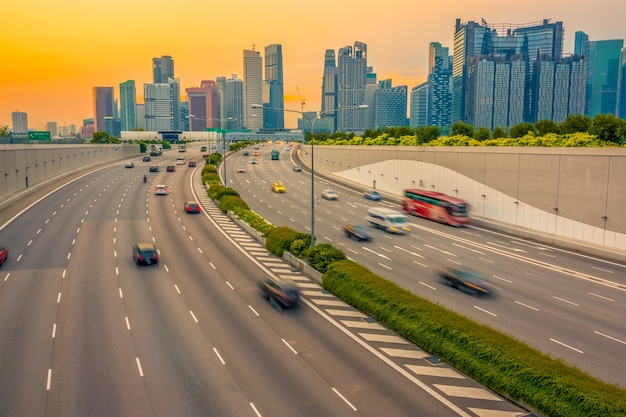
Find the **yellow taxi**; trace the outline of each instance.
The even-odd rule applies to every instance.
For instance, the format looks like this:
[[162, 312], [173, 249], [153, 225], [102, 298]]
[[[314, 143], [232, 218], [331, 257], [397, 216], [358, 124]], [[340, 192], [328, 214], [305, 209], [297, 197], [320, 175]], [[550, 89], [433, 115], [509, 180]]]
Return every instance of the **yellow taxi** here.
[[272, 184], [272, 191], [276, 193], [285, 193], [286, 191], [286, 189], [284, 185], [281, 181], [277, 181]]

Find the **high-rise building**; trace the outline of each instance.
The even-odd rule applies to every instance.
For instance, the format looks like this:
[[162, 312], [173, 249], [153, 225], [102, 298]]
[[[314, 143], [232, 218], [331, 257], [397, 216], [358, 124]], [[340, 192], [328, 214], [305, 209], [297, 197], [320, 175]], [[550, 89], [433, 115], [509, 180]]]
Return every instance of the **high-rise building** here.
[[127, 80], [127, 81], [120, 83], [120, 113], [121, 131], [131, 131], [137, 127], [136, 118], [136, 89], [134, 80]]
[[263, 73], [262, 58], [259, 51], [253, 50], [243, 50], [243, 106], [244, 126], [248, 129], [257, 130], [263, 127], [263, 115], [259, 114], [259, 109], [252, 109], [252, 105], [262, 105], [263, 101], [262, 93], [263, 89], [263, 82], [262, 77]]
[[93, 87], [93, 94], [94, 116], [94, 126], [95, 132], [105, 132], [105, 126], [104, 117], [114, 117], [115, 113], [114, 109], [115, 105], [114, 94], [114, 87]]
[[582, 56], [588, 54], [589, 42], [589, 38], [586, 33], [578, 30], [575, 34], [575, 39], [574, 54]]
[[617, 110], [617, 106], [619, 67], [621, 52], [624, 45], [624, 39], [616, 39], [612, 40], [589, 41], [588, 64], [587, 69], [586, 112], [587, 116], [592, 117], [598, 114], [609, 114], [616, 115]]
[[53, 138], [59, 136], [58, 132], [57, 123], [58, 122], [47, 122], [46, 125], [46, 129], [49, 133], [50, 131], [50, 136]]
[[16, 112], [12, 112], [12, 133], [18, 135], [28, 135], [28, 117], [26, 112], [14, 111]]
[[244, 84], [242, 80], [238, 78], [236, 74], [233, 74], [231, 78], [227, 79], [225, 84], [224, 105], [225, 113], [222, 119], [225, 126], [222, 128], [229, 129], [240, 129], [244, 127]]
[[178, 130], [179, 122], [179, 106], [178, 83], [157, 83], [153, 84], [144, 84], [144, 106], [146, 130], [151, 131], [165, 131]]
[[384, 80], [379, 83], [379, 88], [375, 94], [376, 98], [375, 115], [375, 128], [407, 126], [408, 122], [407, 117], [407, 102], [408, 86], [400, 86], [392, 87], [391, 80]]
[[[267, 88], [267, 97], [264, 97], [263, 103], [264, 107], [263, 112], [263, 127], [267, 129], [281, 130], [284, 129], [284, 93], [283, 68], [282, 45], [278, 44], [272, 44], [265, 47], [265, 84]], [[273, 109], [266, 108], [271, 106]]]
[[322, 84], [322, 89], [321, 112], [320, 117], [324, 119], [330, 119], [330, 131], [334, 132], [336, 128], [334, 111], [337, 109], [337, 69], [335, 55], [335, 51], [331, 49], [327, 49], [325, 53]]
[[368, 107], [362, 110], [364, 117], [364, 129], [376, 129], [376, 93], [380, 87], [377, 81], [377, 75], [370, 70], [366, 75], [366, 81], [364, 95], [364, 100], [363, 104], [367, 105]]
[[364, 97], [368, 66], [367, 68], [367, 44], [356, 41], [353, 47], [349, 46], [341, 48], [338, 52], [337, 87], [337, 109], [347, 108], [344, 110], [340, 110], [336, 112], [337, 129], [341, 131], [356, 132], [362, 132], [364, 129], [364, 115], [362, 109], [356, 108], [364, 103]]
[[427, 124], [437, 126], [441, 129], [447, 127], [451, 126], [452, 97], [450, 87], [452, 73], [451, 60], [448, 47], [442, 47], [440, 43], [433, 42], [430, 46], [429, 56], [428, 81], [429, 85], [428, 92], [428, 115]]
[[428, 108], [429, 86], [430, 83], [427, 81], [415, 87], [411, 90], [410, 101], [410, 113], [409, 126], [415, 128], [420, 127], [424, 127], [428, 125]]
[[220, 128], [219, 117], [219, 105], [217, 85], [215, 81], [209, 80], [202, 80], [200, 87], [194, 87], [186, 89], [189, 116], [189, 123], [190, 131], [201, 131], [207, 128]]
[[153, 58], [153, 84], [164, 83], [168, 83], [170, 78], [174, 78], [174, 61], [171, 56], [163, 56], [159, 58]]

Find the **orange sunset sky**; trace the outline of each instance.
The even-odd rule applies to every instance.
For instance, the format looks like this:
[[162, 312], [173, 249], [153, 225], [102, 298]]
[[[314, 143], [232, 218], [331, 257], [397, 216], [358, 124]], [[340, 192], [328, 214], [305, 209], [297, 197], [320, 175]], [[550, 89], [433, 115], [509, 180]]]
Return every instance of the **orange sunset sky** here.
[[[170, 54], [174, 59], [175, 75], [180, 81], [182, 90], [199, 85], [201, 80], [236, 74], [243, 78], [243, 50], [254, 46], [263, 54], [266, 44], [281, 43], [283, 50], [285, 108], [300, 110], [297, 87], [306, 103], [303, 110], [319, 110], [324, 53], [326, 49], [338, 49], [358, 41], [368, 44], [368, 60], [379, 80], [391, 78], [394, 85], [407, 85], [410, 89], [425, 80], [429, 42], [439, 42], [452, 50], [455, 19], [519, 24], [540, 21], [545, 18], [563, 22], [565, 29], [564, 54], [573, 53], [575, 31], [585, 31], [591, 40], [626, 39], [626, 0], [526, 0], [522, 2], [495, 0], [459, 0], [437, 1], [403, 0], [374, 1], [336, 0], [301, 1], [287, 0], [217, 2], [213, 1], [111, 0], [105, 2], [20, 0], [7, 0], [0, 3], [0, 50], [3, 54], [0, 69], [0, 125], [12, 127], [11, 112], [26, 111], [30, 129], [45, 130], [45, 122], [54, 121], [60, 126], [73, 124], [80, 126], [84, 118], [93, 117], [92, 90], [93, 86], [112, 86], [118, 99], [120, 83], [130, 79], [135, 80], [138, 94], [142, 94], [143, 84], [152, 82], [152, 58]], [[286, 113], [286, 127], [295, 127], [298, 114]]]

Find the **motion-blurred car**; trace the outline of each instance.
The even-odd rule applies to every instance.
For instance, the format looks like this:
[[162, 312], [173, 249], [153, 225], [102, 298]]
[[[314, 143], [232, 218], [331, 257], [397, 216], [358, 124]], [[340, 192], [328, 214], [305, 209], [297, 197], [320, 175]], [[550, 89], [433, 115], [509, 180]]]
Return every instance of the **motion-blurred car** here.
[[151, 157], [149, 156], [144, 156], [142, 160], [144, 162], [149, 162], [151, 161]]
[[299, 165], [294, 165], [293, 170], [293, 171], [297, 172], [301, 172], [302, 170], [301, 166]]
[[200, 205], [195, 201], [186, 201], [184, 205], [184, 211], [187, 213], [200, 213], [201, 209]]
[[248, 152], [247, 150], [243, 152], [243, 156], [249, 156], [249, 150]]
[[168, 165], [166, 168], [166, 172], [175, 172], [175, 166], [173, 165]]
[[7, 247], [0, 245], [0, 266], [5, 262], [8, 256], [8, 252], [9, 252]]
[[491, 290], [488, 286], [484, 278], [477, 272], [467, 268], [457, 267], [441, 267], [437, 272], [437, 274], [439, 281], [449, 286], [474, 295], [485, 295], [490, 294]]
[[327, 190], [323, 190], [321, 194], [322, 198], [326, 199], [327, 200], [336, 200], [339, 198], [338, 197], [335, 191], [331, 189], [325, 189]]
[[133, 259], [137, 265], [149, 265], [158, 263], [159, 257], [157, 251], [155, 247], [152, 243], [145, 243], [139, 242], [134, 245], [132, 249], [133, 251]]
[[366, 199], [374, 201], [380, 201], [381, 199], [381, 197], [379, 193], [375, 190], [369, 190], [364, 193], [365, 200]]
[[299, 304], [300, 298], [300, 290], [292, 281], [283, 279], [267, 277], [259, 282], [259, 289], [261, 296], [267, 300], [279, 311], [285, 308], [293, 307]]
[[188, 167], [196, 167], [197, 165], [195, 161], [189, 161], [188, 163]]
[[185, 158], [181, 157], [178, 157], [176, 161], [176, 164], [179, 165], [184, 165], [185, 163]]
[[165, 185], [160, 184], [155, 186], [155, 195], [167, 195], [167, 186]]
[[285, 193], [286, 191], [286, 189], [283, 183], [279, 181], [275, 182], [274, 182], [271, 187], [272, 191], [276, 193]]
[[349, 238], [358, 241], [367, 241], [371, 240], [371, 236], [365, 227], [358, 225], [349, 224], [345, 224], [343, 228], [345, 235]]
[[250, 164], [257, 164], [257, 159], [254, 158], [250, 160]]
[[134, 163], [132, 162], [128, 162], [123, 166], [126, 168], [134, 168]]
[[159, 172], [159, 167], [154, 165], [152, 165], [151, 167], [150, 165], [149, 172]]
[[209, 153], [207, 152], [203, 153], [202, 152], [202, 156], [203, 158], [207, 158], [209, 157]]
[[254, 151], [253, 154], [253, 156], [258, 156], [261, 154], [257, 151]]
[[245, 166], [239, 166], [237, 170], [238, 173], [245, 173], [246, 171], [244, 167]]

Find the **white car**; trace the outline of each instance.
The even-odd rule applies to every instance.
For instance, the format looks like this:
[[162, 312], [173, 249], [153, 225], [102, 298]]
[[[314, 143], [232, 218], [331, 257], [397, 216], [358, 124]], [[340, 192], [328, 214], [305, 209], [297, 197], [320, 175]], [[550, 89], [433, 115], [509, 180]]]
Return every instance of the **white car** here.
[[160, 184], [155, 186], [155, 195], [167, 195], [167, 186], [165, 185]]
[[329, 200], [337, 200], [338, 198], [338, 197], [335, 191], [331, 189], [326, 189], [321, 193], [322, 198]]
[[184, 165], [185, 163], [185, 158], [183, 157], [178, 157], [176, 161], [176, 164], [179, 165]]

